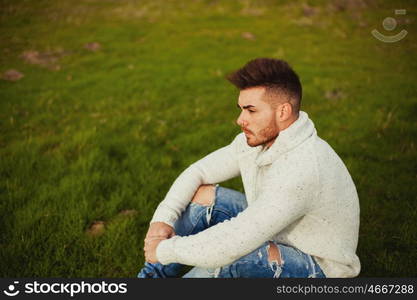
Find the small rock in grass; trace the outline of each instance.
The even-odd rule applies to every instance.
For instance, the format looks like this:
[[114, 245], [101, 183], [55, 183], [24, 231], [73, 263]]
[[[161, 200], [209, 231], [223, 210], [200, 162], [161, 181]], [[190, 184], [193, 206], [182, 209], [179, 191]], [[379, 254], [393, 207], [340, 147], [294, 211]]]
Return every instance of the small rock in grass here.
[[86, 231], [86, 234], [90, 236], [98, 236], [103, 234], [105, 230], [105, 222], [103, 221], [94, 221], [91, 225]]
[[27, 50], [23, 52], [21, 56], [25, 62], [31, 64], [36, 65], [47, 68], [53, 71], [57, 71], [61, 69], [61, 67], [58, 63], [59, 58], [60, 58], [66, 54], [64, 50], [60, 48], [54, 50], [49, 51], [41, 52], [34, 50]]
[[242, 35], [243, 38], [249, 40], [255, 40], [255, 35], [250, 32], [243, 32]]
[[24, 75], [20, 72], [16, 70], [12, 69], [5, 71], [2, 76], [2, 79], [9, 81], [17, 81], [24, 77]]
[[95, 52], [101, 49], [101, 44], [97, 42], [90, 42], [92, 43], [88, 43], [84, 45], [84, 49], [85, 48], [88, 50]]

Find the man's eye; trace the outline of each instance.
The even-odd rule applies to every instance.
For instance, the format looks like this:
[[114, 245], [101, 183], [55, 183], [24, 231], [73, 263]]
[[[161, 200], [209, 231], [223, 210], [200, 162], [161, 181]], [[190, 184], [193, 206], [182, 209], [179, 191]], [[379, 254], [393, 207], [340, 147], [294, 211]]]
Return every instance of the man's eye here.
[[247, 110], [251, 113], [254, 113], [256, 111], [251, 110]]

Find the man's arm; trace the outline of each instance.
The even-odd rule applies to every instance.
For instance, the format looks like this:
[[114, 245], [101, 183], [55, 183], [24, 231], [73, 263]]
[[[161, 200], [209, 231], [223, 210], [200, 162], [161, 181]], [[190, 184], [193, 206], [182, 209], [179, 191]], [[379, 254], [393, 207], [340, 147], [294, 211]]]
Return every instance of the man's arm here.
[[235, 177], [239, 175], [240, 171], [235, 149], [238, 136], [232, 143], [227, 146], [217, 150], [211, 153], [190, 166], [180, 174], [180, 175], [174, 182], [163, 201], [159, 205], [155, 212], [151, 221], [151, 225], [156, 222], [162, 222], [172, 227], [175, 222], [186, 208], [200, 185], [205, 184], [215, 184]]
[[236, 217], [213, 226], [197, 234], [184, 237], [175, 236], [167, 240], [162, 241], [157, 245], [155, 258], [161, 263], [166, 264], [174, 262], [201, 267], [212, 268], [227, 265], [256, 249], [286, 227], [305, 215], [309, 208], [309, 203], [314, 195], [315, 179], [301, 172], [290, 177], [284, 178], [273, 186], [268, 187], [254, 203]]

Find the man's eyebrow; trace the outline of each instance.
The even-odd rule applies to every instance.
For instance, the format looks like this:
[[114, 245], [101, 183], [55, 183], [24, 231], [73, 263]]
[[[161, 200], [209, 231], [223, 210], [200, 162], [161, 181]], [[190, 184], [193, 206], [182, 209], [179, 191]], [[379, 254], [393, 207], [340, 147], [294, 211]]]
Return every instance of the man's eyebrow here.
[[[252, 105], [245, 105], [247, 106], [243, 106], [242, 109], [246, 109], [251, 108], [256, 106]], [[241, 108], [238, 103], [237, 106], [239, 109]]]

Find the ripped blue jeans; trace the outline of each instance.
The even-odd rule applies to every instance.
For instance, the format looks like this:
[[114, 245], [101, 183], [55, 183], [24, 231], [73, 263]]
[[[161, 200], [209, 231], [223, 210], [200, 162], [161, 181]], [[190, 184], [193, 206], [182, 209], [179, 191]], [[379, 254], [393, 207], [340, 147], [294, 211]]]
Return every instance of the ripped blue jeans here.
[[[192, 268], [183, 278], [295, 278], [326, 278], [320, 267], [316, 262], [313, 257], [291, 246], [273, 242], [278, 248], [280, 255], [280, 262], [276, 261], [269, 261], [269, 250], [270, 244], [267, 240], [263, 245], [232, 263], [223, 267], [210, 269], [197, 267]], [[245, 195], [237, 191], [221, 187], [217, 184], [216, 189], [214, 203], [210, 206], [205, 206], [192, 202], [188, 206], [182, 215], [174, 225], [174, 229], [177, 235], [184, 236], [195, 234], [225, 220], [236, 216], [247, 207]], [[144, 266], [136, 277], [143, 278], [160, 278], [179, 277], [180, 271], [183, 265], [176, 263], [165, 265], [159, 263], [153, 264], [146, 262]]]

